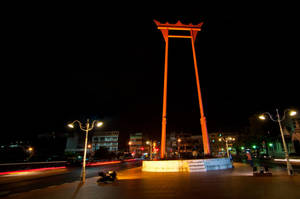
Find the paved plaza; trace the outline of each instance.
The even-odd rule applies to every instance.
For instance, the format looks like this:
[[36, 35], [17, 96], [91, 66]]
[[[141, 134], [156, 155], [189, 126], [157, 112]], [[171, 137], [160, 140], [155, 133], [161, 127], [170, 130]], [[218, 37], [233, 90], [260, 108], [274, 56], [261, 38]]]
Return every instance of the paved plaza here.
[[236, 163], [234, 169], [227, 170], [195, 173], [158, 173], [142, 172], [141, 167], [125, 170], [118, 173], [118, 181], [112, 184], [97, 184], [98, 177], [88, 178], [84, 186], [77, 181], [30, 191], [21, 193], [11, 194], [5, 198], [20, 199], [27, 199], [31, 198], [46, 199], [91, 199], [95, 198], [100, 199], [127, 199], [131, 198], [142, 199], [158, 199], [162, 198], [171, 199], [183, 198], [186, 199], [203, 198], [207, 199], [212, 198], [232, 198], [247, 199], [270, 198], [274, 199], [279, 198], [295, 199], [300, 197], [300, 175], [292, 176], [288, 176], [284, 170], [278, 169], [272, 169], [273, 176], [269, 177], [253, 177], [251, 167], [245, 164]]

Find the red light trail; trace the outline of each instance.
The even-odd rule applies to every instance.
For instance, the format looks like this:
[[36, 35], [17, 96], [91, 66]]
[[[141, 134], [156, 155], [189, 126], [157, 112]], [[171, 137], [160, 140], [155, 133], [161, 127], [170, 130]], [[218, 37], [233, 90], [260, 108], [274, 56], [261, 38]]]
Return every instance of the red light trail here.
[[67, 167], [63, 166], [61, 167], [52, 167], [40, 168], [32, 169], [24, 170], [10, 171], [4, 172], [0, 172], [0, 175], [5, 175], [9, 174], [22, 173], [28, 172], [41, 171], [49, 170], [62, 169]]

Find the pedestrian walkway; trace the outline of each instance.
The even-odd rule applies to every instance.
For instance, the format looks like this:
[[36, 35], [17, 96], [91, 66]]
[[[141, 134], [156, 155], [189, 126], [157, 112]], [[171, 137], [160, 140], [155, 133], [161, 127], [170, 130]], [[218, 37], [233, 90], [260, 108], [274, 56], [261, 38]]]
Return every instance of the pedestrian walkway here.
[[300, 176], [288, 176], [284, 172], [278, 171], [274, 171], [274, 176], [270, 177], [252, 177], [252, 168], [248, 165], [240, 163], [235, 163], [233, 169], [219, 171], [186, 173], [160, 173], [142, 172], [140, 167], [122, 171], [118, 173], [118, 182], [111, 184], [97, 184], [98, 177], [88, 178], [85, 184], [82, 184], [78, 181], [31, 191], [27, 192], [9, 195], [7, 198], [16, 199], [30, 199], [34, 198], [43, 199], [100, 199], [154, 199], [177, 199], [216, 198], [220, 199], [225, 198], [241, 198], [245, 199], [262, 198], [266, 199], [287, 198], [292, 199], [300, 198], [300, 194], [299, 190], [300, 184]]
[[[253, 169], [249, 164], [239, 163], [234, 163], [234, 165], [235, 169], [232, 170], [232, 174], [231, 172], [230, 175], [237, 176], [253, 176]], [[279, 166], [278, 167], [270, 168], [269, 169], [273, 176], [283, 176], [287, 175], [287, 172], [285, 167], [283, 168]], [[258, 171], [260, 168], [260, 166], [257, 166]]]

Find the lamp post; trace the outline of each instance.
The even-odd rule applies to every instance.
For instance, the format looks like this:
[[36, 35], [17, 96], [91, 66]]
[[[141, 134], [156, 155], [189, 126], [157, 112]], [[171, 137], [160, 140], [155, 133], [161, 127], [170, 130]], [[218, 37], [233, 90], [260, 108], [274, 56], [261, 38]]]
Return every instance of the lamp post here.
[[87, 145], [88, 139], [88, 132], [94, 128], [96, 122], [96, 127], [99, 127], [103, 125], [103, 122], [101, 122], [94, 120], [90, 125], [90, 122], [88, 118], [86, 122], [85, 129], [83, 126], [81, 122], [77, 120], [73, 121], [73, 122], [68, 124], [69, 129], [70, 128], [74, 128], [74, 124], [77, 122], [78, 123], [81, 130], [85, 132], [85, 143], [84, 152], [83, 163], [81, 175], [81, 182], [84, 183], [85, 183], [86, 171], [85, 172], [86, 162]]
[[152, 145], [152, 140], [148, 141], [146, 141], [146, 144], [149, 145], [149, 148], [150, 160], [152, 160], [152, 148], [153, 150]]
[[290, 163], [287, 147], [285, 140], [284, 135], [282, 128], [281, 122], [285, 119], [286, 115], [286, 111], [289, 110], [290, 111], [289, 114], [290, 116], [294, 116], [298, 113], [295, 111], [287, 109], [285, 112], [284, 110], [284, 115], [281, 119], [278, 110], [279, 109], [276, 109], [276, 113], [277, 119], [273, 119], [272, 115], [268, 112], [266, 112], [260, 115], [259, 118], [259, 119], [264, 120], [266, 119], [265, 115], [268, 115], [271, 120], [278, 123], [280, 130], [282, 140], [285, 154], [288, 175], [293, 175], [293, 169], [291, 164]]
[[128, 144], [128, 152], [131, 154], [132, 153], [131, 150], [132, 141], [129, 141]]
[[32, 157], [34, 154], [34, 148], [30, 146], [27, 150], [27, 152], [29, 153], [29, 157], [25, 160], [28, 161], [32, 158]]
[[180, 144], [182, 140], [179, 138], [177, 140], [178, 152], [178, 156], [180, 160]]
[[219, 140], [220, 143], [223, 139], [224, 142], [225, 140], [226, 148], [227, 157], [230, 158], [229, 152], [228, 141], [235, 141], [235, 138], [229, 137], [220, 137]]

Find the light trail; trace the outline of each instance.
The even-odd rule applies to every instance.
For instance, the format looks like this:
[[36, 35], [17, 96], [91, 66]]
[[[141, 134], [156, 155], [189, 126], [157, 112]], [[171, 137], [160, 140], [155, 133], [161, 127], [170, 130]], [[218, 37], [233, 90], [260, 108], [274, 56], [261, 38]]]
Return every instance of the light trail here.
[[43, 171], [48, 170], [63, 169], [67, 167], [63, 166], [60, 166], [62, 167], [52, 167], [40, 168], [32, 169], [22, 170], [10, 171], [4, 172], [0, 172], [0, 175], [15, 174], [19, 174], [27, 172]]

